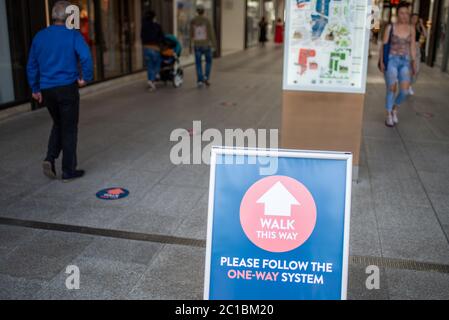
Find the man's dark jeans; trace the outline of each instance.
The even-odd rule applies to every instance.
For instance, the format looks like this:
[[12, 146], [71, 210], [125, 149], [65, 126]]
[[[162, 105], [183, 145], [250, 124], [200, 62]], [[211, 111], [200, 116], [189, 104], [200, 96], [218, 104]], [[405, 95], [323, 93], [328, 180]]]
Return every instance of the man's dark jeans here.
[[[197, 78], [198, 82], [203, 82], [206, 80], [210, 80], [210, 76], [212, 67], [212, 51], [211, 47], [196, 47], [194, 48], [195, 56], [195, 60], [197, 72]], [[202, 59], [204, 55], [206, 59], [206, 65], [205, 76], [203, 72]]]
[[54, 162], [59, 156], [62, 150], [63, 154], [62, 169], [64, 175], [72, 175], [75, 171], [77, 167], [77, 148], [79, 113], [79, 90], [76, 83], [72, 85], [57, 87], [42, 91], [44, 102], [53, 120], [53, 127], [50, 135], [47, 154], [46, 161]]

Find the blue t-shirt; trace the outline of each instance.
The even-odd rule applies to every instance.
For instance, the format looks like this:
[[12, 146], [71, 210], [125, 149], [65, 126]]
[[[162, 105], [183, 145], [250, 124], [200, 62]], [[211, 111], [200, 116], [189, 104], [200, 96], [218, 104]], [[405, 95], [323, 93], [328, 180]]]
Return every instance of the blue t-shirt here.
[[28, 80], [34, 94], [43, 90], [75, 83], [78, 79], [82, 79], [86, 81], [91, 81], [93, 77], [93, 64], [90, 50], [81, 34], [76, 30], [70, 30], [64, 25], [53, 25], [39, 32], [34, 38], [30, 52], [27, 68]]

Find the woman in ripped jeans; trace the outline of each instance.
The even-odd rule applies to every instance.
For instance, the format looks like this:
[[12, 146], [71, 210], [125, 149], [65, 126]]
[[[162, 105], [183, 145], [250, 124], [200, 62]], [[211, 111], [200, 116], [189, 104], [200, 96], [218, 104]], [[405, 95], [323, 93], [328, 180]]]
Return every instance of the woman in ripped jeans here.
[[[416, 73], [416, 54], [415, 29], [410, 24], [410, 11], [408, 3], [402, 2], [398, 5], [397, 12], [397, 23], [388, 26], [385, 31], [383, 39], [383, 45], [390, 43], [390, 49], [387, 68], [384, 64], [383, 54], [384, 50], [381, 47], [380, 56], [380, 69], [384, 74], [387, 87], [386, 102], [386, 110], [387, 114], [385, 123], [389, 127], [393, 127], [399, 123], [398, 114], [400, 105], [403, 103], [409, 94], [412, 76]], [[396, 93], [399, 88], [399, 94]]]

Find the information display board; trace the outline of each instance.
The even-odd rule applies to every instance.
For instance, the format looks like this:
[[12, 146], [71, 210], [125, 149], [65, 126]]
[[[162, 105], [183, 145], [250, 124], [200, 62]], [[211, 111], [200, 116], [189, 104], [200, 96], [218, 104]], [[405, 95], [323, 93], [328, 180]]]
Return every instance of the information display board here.
[[286, 0], [286, 30], [284, 68], [284, 90], [353, 93], [365, 93], [371, 20], [371, 0]]

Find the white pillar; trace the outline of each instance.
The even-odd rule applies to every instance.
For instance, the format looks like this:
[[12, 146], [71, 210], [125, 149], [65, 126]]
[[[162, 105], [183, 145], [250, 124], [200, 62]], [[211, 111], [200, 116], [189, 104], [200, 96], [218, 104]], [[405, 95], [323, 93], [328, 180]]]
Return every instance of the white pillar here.
[[413, 5], [413, 11], [411, 12], [415, 13], [419, 13], [420, 9], [420, 0], [414, 0]]
[[[428, 21], [431, 21], [432, 23], [432, 19], [434, 12], [434, 0], [431, 0], [430, 5], [430, 7]], [[429, 54], [430, 46], [430, 40], [429, 42], [430, 37], [431, 36], [427, 37], [425, 52], [426, 52], [426, 56], [430, 55]], [[432, 28], [428, 28], [427, 32], [429, 36]], [[432, 27], [434, 27], [433, 25]], [[427, 25], [426, 26], [427, 28]]]
[[222, 51], [222, 55], [242, 50], [244, 50], [245, 46], [245, 18], [245, 7], [246, 3], [241, 0], [223, 0], [222, 5], [222, 9], [221, 26], [222, 32], [221, 37]]

